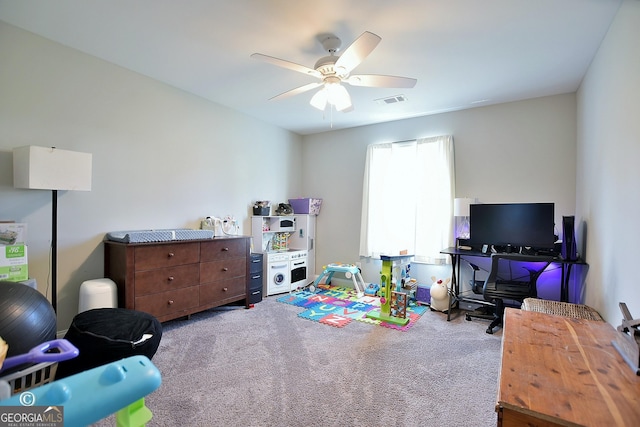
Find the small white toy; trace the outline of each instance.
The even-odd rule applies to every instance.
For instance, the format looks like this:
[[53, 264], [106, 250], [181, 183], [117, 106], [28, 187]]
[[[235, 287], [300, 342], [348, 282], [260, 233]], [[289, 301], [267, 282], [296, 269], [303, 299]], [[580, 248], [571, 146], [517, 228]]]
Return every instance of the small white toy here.
[[448, 285], [450, 281], [450, 277], [444, 280], [440, 279], [436, 279], [433, 275], [431, 278], [433, 282], [430, 289], [431, 303], [431, 309], [433, 310], [445, 312], [449, 309], [449, 289]]

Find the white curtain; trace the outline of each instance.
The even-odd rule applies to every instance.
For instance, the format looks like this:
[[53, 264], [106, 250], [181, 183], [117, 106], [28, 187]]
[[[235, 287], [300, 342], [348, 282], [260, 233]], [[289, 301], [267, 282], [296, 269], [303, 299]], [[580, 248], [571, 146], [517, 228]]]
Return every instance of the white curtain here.
[[453, 245], [453, 214], [452, 210], [455, 184], [453, 136], [440, 136], [407, 142], [372, 144], [367, 149], [363, 188], [360, 245], [360, 256], [377, 258], [381, 254], [397, 255], [402, 250], [407, 250], [417, 262], [436, 263], [448, 262], [448, 257], [439, 253], [442, 249]]

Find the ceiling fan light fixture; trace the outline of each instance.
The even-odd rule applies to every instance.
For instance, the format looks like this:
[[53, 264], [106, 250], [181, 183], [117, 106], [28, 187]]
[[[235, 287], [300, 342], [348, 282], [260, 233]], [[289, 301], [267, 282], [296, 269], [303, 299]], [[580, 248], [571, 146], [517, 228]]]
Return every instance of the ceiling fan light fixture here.
[[329, 83], [325, 85], [328, 96], [328, 102], [335, 106], [336, 110], [341, 111], [351, 107], [351, 100], [348, 92], [345, 87], [338, 83]]
[[315, 94], [310, 101], [310, 104], [314, 107], [320, 110], [325, 110], [327, 103], [334, 106], [338, 111], [342, 111], [351, 107], [352, 106], [349, 94], [345, 87], [340, 84], [340, 79], [333, 77], [335, 78], [327, 78], [325, 81], [324, 87]]
[[326, 108], [328, 102], [338, 111], [347, 112], [353, 110], [352, 102], [349, 93], [342, 83], [349, 84], [355, 86], [413, 88], [418, 81], [412, 78], [383, 75], [350, 75], [351, 71], [356, 67], [371, 53], [382, 39], [377, 35], [365, 30], [340, 56], [335, 55], [341, 45], [340, 39], [333, 34], [322, 34], [317, 37], [329, 55], [321, 58], [317, 61], [313, 69], [293, 62], [257, 53], [252, 54], [251, 57], [278, 66], [319, 78], [319, 82], [305, 85], [285, 92], [270, 99], [280, 99], [308, 91], [323, 86], [309, 101], [312, 106], [322, 111]]
[[313, 107], [319, 109], [319, 110], [324, 111], [325, 108], [327, 103], [327, 92], [325, 88], [324, 87], [321, 89], [311, 98], [310, 103]]

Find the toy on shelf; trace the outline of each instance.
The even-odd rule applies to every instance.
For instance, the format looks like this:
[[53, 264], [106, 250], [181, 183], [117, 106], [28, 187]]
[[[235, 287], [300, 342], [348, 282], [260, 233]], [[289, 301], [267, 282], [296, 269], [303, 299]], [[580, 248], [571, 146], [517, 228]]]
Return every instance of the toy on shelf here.
[[403, 292], [399, 292], [391, 291], [390, 315], [399, 318], [406, 318], [406, 314], [408, 303], [408, 294]]
[[378, 294], [380, 290], [380, 285], [372, 283], [371, 283], [364, 289], [364, 294], [368, 296], [378, 296]]
[[329, 284], [333, 276], [336, 272], [344, 273], [347, 279], [351, 278], [358, 296], [361, 297], [365, 295], [365, 283], [361, 275], [360, 269], [354, 264], [331, 263], [323, 267], [323, 271], [309, 288], [312, 292], [315, 290], [323, 279], [325, 279], [325, 283]]
[[401, 288], [401, 292], [403, 292], [408, 295], [409, 300], [412, 301], [417, 301], [416, 297], [416, 293], [418, 285], [417, 280], [412, 278], [407, 280], [402, 284]]
[[389, 256], [381, 255], [382, 264], [381, 277], [380, 281], [381, 285], [380, 293], [384, 295], [380, 299], [381, 305], [379, 310], [372, 310], [367, 313], [367, 318], [378, 320], [403, 326], [407, 325], [411, 319], [406, 318], [406, 304], [404, 308], [405, 317], [397, 316], [402, 312], [397, 309], [398, 298], [397, 294], [403, 294], [402, 300], [407, 301], [405, 293], [395, 291], [395, 305], [392, 312], [392, 302], [394, 298], [392, 291], [392, 286], [402, 282], [402, 272], [404, 271], [406, 277], [408, 261], [413, 255]]
[[287, 251], [289, 248], [291, 233], [287, 232], [279, 232], [274, 234], [270, 242], [270, 249], [274, 251]]

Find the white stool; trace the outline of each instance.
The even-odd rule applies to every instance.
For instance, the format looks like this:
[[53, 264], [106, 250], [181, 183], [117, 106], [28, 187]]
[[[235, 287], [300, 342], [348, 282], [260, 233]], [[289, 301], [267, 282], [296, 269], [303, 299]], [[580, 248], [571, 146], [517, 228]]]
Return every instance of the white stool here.
[[97, 308], [117, 308], [117, 288], [115, 282], [107, 278], [100, 279], [88, 280], [82, 283], [79, 292], [79, 300], [78, 313]]

